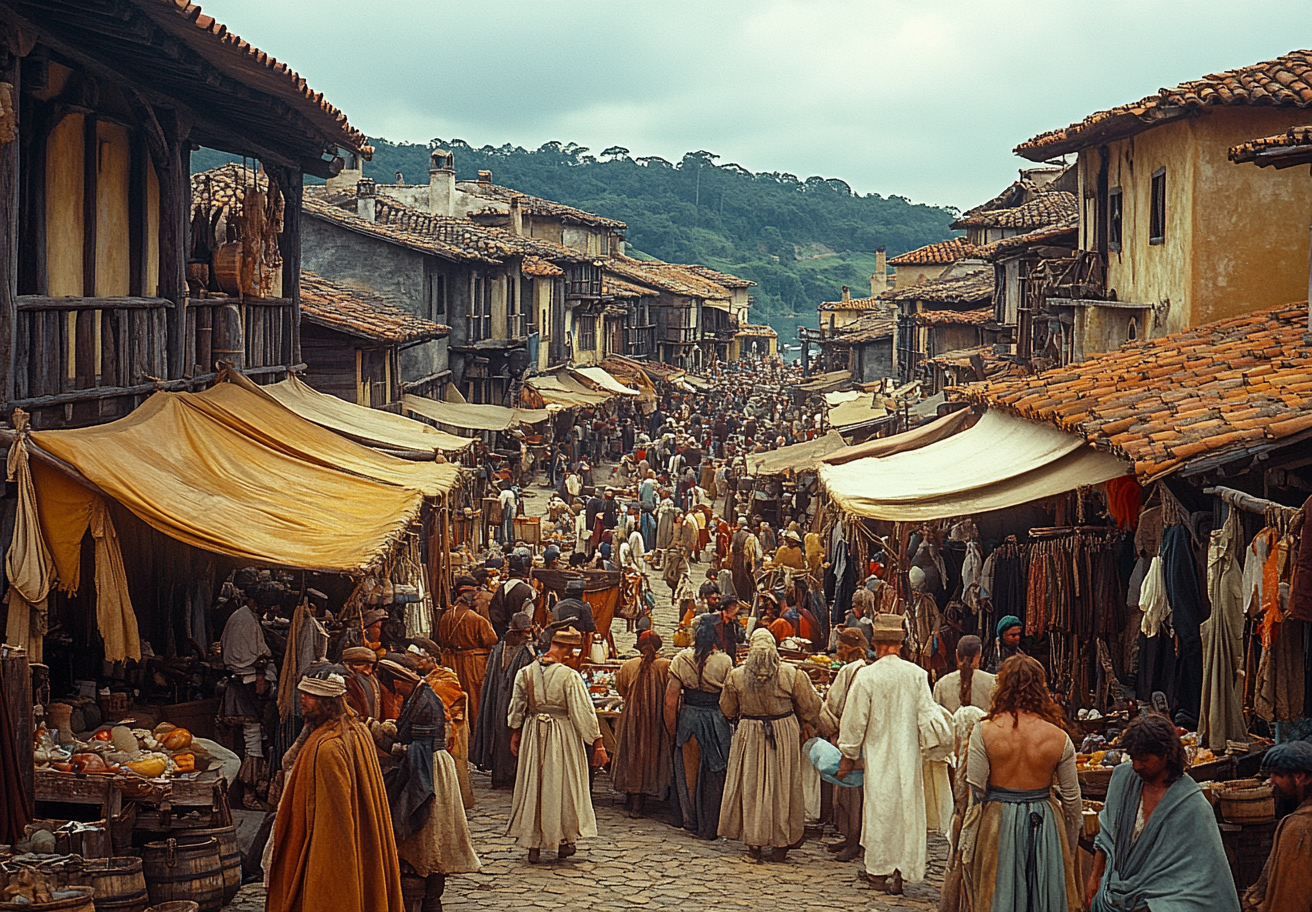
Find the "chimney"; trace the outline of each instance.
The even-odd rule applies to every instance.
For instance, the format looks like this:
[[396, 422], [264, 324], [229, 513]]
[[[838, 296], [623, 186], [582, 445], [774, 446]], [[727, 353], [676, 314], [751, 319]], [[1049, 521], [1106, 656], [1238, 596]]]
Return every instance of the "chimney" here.
[[429, 210], [433, 215], [453, 216], [456, 191], [455, 184], [454, 155], [450, 152], [439, 148], [433, 150], [430, 155], [430, 187]]
[[888, 282], [886, 252], [883, 246], [876, 248], [876, 268], [871, 277], [871, 297], [877, 297], [888, 289]]
[[841, 297], [843, 303], [849, 303], [851, 299], [850, 294], [850, 290], [848, 286], [844, 285], [842, 288], [842, 292]]
[[348, 154], [348, 165], [336, 175], [326, 180], [326, 185], [329, 190], [347, 192], [351, 192], [362, 177], [362, 158], [357, 152]]
[[511, 233], [517, 236], [523, 236], [523, 224], [521, 202], [521, 198], [518, 194], [511, 198], [509, 212], [509, 221], [508, 226]]
[[487, 170], [478, 170], [478, 182], [481, 187], [489, 187], [492, 183], [492, 172]]
[[358, 217], [370, 222], [376, 221], [376, 182], [370, 178], [361, 178], [356, 185], [356, 213]]

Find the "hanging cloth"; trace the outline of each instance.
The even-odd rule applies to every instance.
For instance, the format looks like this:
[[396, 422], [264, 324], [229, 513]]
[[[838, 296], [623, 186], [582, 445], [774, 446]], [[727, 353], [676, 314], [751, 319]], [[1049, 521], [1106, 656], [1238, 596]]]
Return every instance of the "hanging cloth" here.
[[1243, 640], [1242, 570], [1240, 564], [1241, 530], [1238, 509], [1232, 508], [1226, 522], [1210, 534], [1207, 576], [1211, 615], [1200, 627], [1203, 655], [1203, 673], [1198, 741], [1219, 754], [1225, 750], [1227, 740], [1246, 741], [1246, 728], [1239, 689], [1239, 676], [1243, 666]]
[[6, 557], [6, 574], [10, 585], [6, 599], [8, 606], [8, 619], [5, 642], [25, 649], [31, 663], [43, 662], [43, 638], [47, 628], [47, 600], [54, 581], [54, 563], [42, 533], [38, 516], [36, 490], [33, 482], [28, 444], [29, 416], [20, 409], [14, 412], [15, 426], [19, 436], [10, 447], [7, 460], [7, 479], [17, 484], [18, 496], [13, 539]]

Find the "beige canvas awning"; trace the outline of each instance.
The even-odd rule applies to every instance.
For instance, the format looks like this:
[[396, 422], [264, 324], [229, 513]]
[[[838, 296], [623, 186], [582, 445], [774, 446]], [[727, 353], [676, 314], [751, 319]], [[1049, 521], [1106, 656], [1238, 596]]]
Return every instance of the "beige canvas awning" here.
[[893, 521], [918, 521], [972, 514], [1014, 506], [1071, 491], [1080, 486], [1099, 484], [1130, 471], [1128, 462], [1093, 449], [1081, 438], [1048, 426], [994, 411], [987, 411], [973, 427], [925, 447], [882, 457], [868, 457], [837, 465], [820, 465], [819, 480], [841, 509], [860, 516]]
[[444, 402], [406, 394], [402, 403], [406, 410], [430, 419], [445, 426], [474, 431], [504, 431], [515, 426], [536, 424], [549, 419], [550, 413], [544, 409], [519, 409], [494, 405]]
[[873, 393], [861, 393], [855, 398], [829, 406], [827, 413], [827, 419], [830, 426], [838, 429], [855, 428], [886, 418], [889, 413], [879, 401], [880, 397]]
[[403, 451], [451, 454], [460, 453], [472, 446], [474, 440], [445, 433], [420, 422], [393, 413], [361, 406], [315, 390], [293, 376], [278, 383], [258, 388], [301, 417], [318, 425], [371, 446]]
[[801, 472], [815, 469], [822, 457], [846, 446], [845, 440], [836, 432], [831, 430], [823, 436], [763, 453], [746, 455], [748, 474], [755, 475], [768, 475], [781, 474], [787, 471]]
[[595, 384], [603, 390], [619, 395], [636, 397], [640, 395], [640, 390], [626, 386], [604, 369], [600, 367], [579, 367], [572, 369], [574, 373]]
[[545, 404], [571, 408], [579, 407], [583, 408], [599, 406], [616, 398], [614, 393], [597, 391], [589, 388], [567, 371], [563, 370], [556, 373], [536, 376], [529, 379], [526, 384], [539, 395]]
[[970, 409], [961, 409], [909, 431], [888, 437], [874, 439], [863, 443], [843, 448], [824, 457], [821, 462], [832, 465], [838, 465], [865, 457], [881, 457], [920, 448], [950, 436], [974, 423], [976, 416]]

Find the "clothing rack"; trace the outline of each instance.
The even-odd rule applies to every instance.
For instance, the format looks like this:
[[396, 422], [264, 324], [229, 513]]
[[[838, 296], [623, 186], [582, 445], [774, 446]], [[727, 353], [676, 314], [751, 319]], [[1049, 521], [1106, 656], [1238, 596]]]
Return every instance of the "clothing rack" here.
[[1230, 505], [1249, 512], [1265, 515], [1269, 512], [1292, 515], [1300, 512], [1300, 508], [1292, 507], [1262, 498], [1257, 497], [1238, 490], [1222, 486], [1204, 488], [1204, 493], [1215, 495]]

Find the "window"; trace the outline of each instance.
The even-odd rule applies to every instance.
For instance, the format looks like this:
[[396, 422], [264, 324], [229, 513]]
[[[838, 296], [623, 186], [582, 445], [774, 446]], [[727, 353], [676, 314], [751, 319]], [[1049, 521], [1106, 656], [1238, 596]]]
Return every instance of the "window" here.
[[1149, 244], [1158, 245], [1164, 243], [1166, 223], [1166, 173], [1165, 168], [1160, 168], [1152, 174], [1151, 182]]
[[596, 351], [596, 315], [581, 315], [576, 318], [578, 326], [578, 348], [582, 351]]
[[1108, 191], [1108, 210], [1107, 214], [1108, 226], [1108, 248], [1112, 251], [1120, 251], [1122, 247], [1122, 232], [1123, 202], [1122, 189], [1118, 187]]
[[478, 276], [473, 278], [471, 301], [468, 316], [468, 341], [472, 343], [491, 338], [491, 281], [484, 277]]
[[442, 274], [429, 274], [428, 289], [427, 288], [429, 319], [435, 322], [442, 322], [446, 316], [447, 306], [447, 277]]

